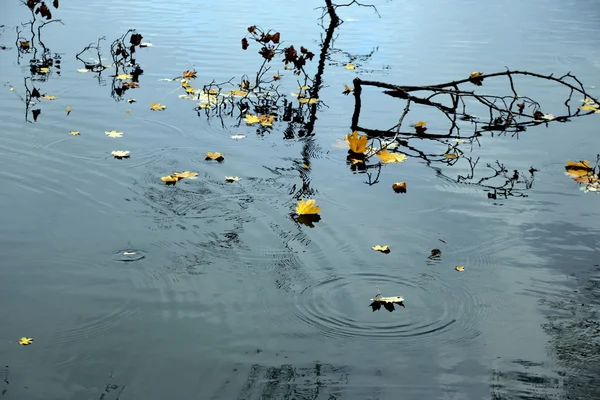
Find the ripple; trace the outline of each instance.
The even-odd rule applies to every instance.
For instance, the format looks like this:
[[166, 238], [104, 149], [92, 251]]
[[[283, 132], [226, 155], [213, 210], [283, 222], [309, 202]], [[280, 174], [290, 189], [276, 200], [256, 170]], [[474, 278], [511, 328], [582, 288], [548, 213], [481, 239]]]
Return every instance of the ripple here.
[[[480, 291], [467, 290], [464, 286], [458, 285], [454, 287], [440, 281], [424, 284], [415, 280], [400, 279], [396, 276], [379, 274], [355, 273], [333, 276], [310, 285], [296, 298], [296, 308], [293, 314], [301, 321], [317, 329], [320, 335], [332, 338], [363, 339], [374, 341], [400, 342], [441, 340], [449, 345], [471, 340], [480, 334], [479, 327], [491, 311], [490, 302], [485, 299]], [[376, 284], [384, 291], [385, 295], [402, 295], [405, 299], [406, 309], [399, 308], [393, 313], [379, 311], [374, 314], [369, 307], [369, 298], [373, 297]]]
[[113, 260], [123, 262], [133, 262], [142, 260], [146, 258], [146, 254], [142, 251], [137, 249], [121, 249], [123, 250], [118, 250], [113, 253]]

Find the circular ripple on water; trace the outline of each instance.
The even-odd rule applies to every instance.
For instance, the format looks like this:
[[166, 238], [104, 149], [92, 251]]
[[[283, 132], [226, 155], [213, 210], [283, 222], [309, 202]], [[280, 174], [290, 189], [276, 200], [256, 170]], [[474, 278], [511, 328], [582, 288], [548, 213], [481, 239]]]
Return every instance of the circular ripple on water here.
[[[333, 276], [305, 288], [296, 299], [295, 316], [303, 322], [316, 328], [320, 334], [327, 337], [376, 341], [403, 342], [417, 341], [422, 342], [436, 338], [446, 343], [457, 343], [471, 340], [480, 334], [479, 326], [491, 310], [481, 292], [471, 291], [462, 286], [452, 287], [440, 281], [425, 284], [389, 275], [360, 273]], [[376, 284], [384, 291], [384, 295], [399, 295], [404, 296], [406, 309], [396, 305], [396, 311], [392, 313], [382, 310], [374, 312], [369, 308], [370, 298], [374, 297]]]
[[142, 251], [137, 249], [122, 249], [114, 252], [112, 257], [114, 261], [125, 262], [132, 262], [139, 261], [146, 258], [146, 254]]

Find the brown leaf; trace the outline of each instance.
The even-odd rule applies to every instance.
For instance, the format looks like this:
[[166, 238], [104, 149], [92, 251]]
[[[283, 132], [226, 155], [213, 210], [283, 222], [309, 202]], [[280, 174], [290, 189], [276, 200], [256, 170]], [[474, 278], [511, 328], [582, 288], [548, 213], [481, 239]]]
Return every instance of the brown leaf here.
[[59, 6], [59, 1], [57, 0], [53, 0], [53, 4], [54, 8], [58, 8]]
[[248, 48], [249, 44], [247, 39], [245, 38], [244, 37], [241, 41], [243, 51], [244, 50], [246, 50]]

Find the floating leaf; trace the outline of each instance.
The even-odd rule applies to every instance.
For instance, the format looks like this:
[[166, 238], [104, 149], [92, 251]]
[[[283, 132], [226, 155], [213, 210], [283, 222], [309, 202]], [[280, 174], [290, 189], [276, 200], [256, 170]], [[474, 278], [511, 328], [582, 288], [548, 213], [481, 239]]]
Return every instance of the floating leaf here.
[[310, 169], [310, 168], [307, 164], [303, 164], [302, 167], [305, 169]]
[[171, 175], [167, 176], [164, 176], [160, 178], [160, 179], [168, 185], [174, 185], [177, 181], [178, 183], [179, 179]]
[[406, 155], [397, 153], [390, 153], [386, 148], [376, 153], [377, 156], [385, 163], [391, 163], [404, 162], [406, 159]]
[[274, 74], [273, 77], [274, 80], [277, 81], [281, 79], [281, 76], [278, 74]]
[[397, 193], [406, 193], [407, 187], [406, 182], [397, 182], [392, 185], [393, 190]]
[[66, 108], [67, 112], [67, 116], [71, 113], [71, 109], [70, 106], [67, 106]]
[[50, 68], [48, 67], [42, 67], [37, 70], [41, 73], [48, 73], [50, 72]]
[[77, 135], [80, 135], [80, 132], [78, 131], [70, 131], [69, 134], [71, 135], [75, 135], [73, 136]]
[[20, 41], [19, 44], [20, 48], [24, 50], [26, 50], [30, 48], [30, 42], [28, 41]]
[[195, 78], [196, 78], [197, 72], [195, 71], [186, 70], [183, 74], [183, 77], [188, 79]]
[[47, 100], [56, 100], [57, 98], [56, 96], [50, 95], [44, 94], [46, 95], [40, 96], [43, 98]]
[[463, 266], [456, 266], [455, 269], [456, 271], [463, 272], [465, 271], [465, 267]]
[[106, 131], [105, 134], [110, 137], [115, 138], [119, 138], [123, 136], [123, 132], [118, 132], [114, 130], [112, 131]]
[[240, 134], [236, 135], [232, 135], [231, 138], [235, 140], [237, 140], [245, 138], [247, 136]]
[[131, 104], [136, 102], [137, 101], [133, 98], [129, 99], [126, 100], [126, 101]]
[[372, 248], [374, 251], [378, 251], [386, 254], [390, 252], [391, 250], [389, 245], [382, 246], [380, 245], [374, 245], [376, 246], [372, 246]]
[[344, 95], [348, 95], [350, 93], [354, 91], [354, 89], [345, 84], [344, 87], [344, 91], [342, 92]]
[[356, 66], [352, 64], [348, 63], [345, 66], [345, 68], [349, 70], [353, 70], [356, 69]]
[[426, 122], [424, 121], [420, 121], [418, 122], [413, 126], [416, 128], [422, 128], [426, 127]]
[[404, 298], [400, 296], [395, 296], [393, 297], [377, 297], [373, 299], [369, 299], [373, 302], [368, 306], [372, 307], [373, 312], [379, 310], [383, 304], [385, 309], [392, 313], [395, 309], [394, 304], [397, 304], [405, 308], [404, 302]]
[[29, 345], [33, 343], [33, 338], [21, 337], [19, 343], [21, 345]]
[[315, 206], [315, 204], [316, 200], [312, 199], [314, 200], [300, 200], [297, 205], [296, 209], [296, 213], [299, 215], [311, 215], [318, 214], [320, 210], [320, 206]]
[[570, 161], [566, 162], [565, 168], [570, 176], [575, 178], [590, 175], [588, 174], [593, 174], [593, 169], [590, 164], [586, 159], [582, 161], [576, 162]]
[[255, 123], [259, 123], [263, 126], [272, 126], [273, 123], [275, 119], [275, 116], [266, 114], [259, 115], [253, 116], [255, 115], [246, 114], [245, 118], [244, 119], [246, 123], [250, 125]]
[[130, 74], [120, 74], [115, 76], [115, 78], [118, 80], [124, 80], [133, 78], [134, 77]]
[[302, 103], [315, 104], [319, 102], [319, 99], [317, 98], [305, 98], [303, 97], [298, 99], [299, 103]]
[[89, 70], [84, 68], [85, 69], [77, 69], [77, 72], [81, 73], [85, 73], [89, 72]]
[[240, 178], [236, 176], [234, 177], [230, 177], [226, 176], [225, 178], [226, 182], [235, 182], [240, 180]]
[[483, 81], [482, 75], [484, 74], [481, 72], [473, 72], [470, 74], [469, 81], [472, 83], [477, 86], [481, 86]]
[[178, 179], [185, 179], [183, 178], [190, 179], [195, 179], [198, 175], [198, 173], [189, 171], [186, 171], [182, 172], [176, 172], [171, 175], [172, 176]]
[[347, 134], [345, 137], [346, 141], [347, 141], [351, 151], [354, 153], [365, 153], [367, 150], [368, 139], [367, 136], [361, 135], [359, 136], [358, 132], [356, 130], [351, 134]]
[[455, 153], [446, 153], [445, 155], [444, 153], [444, 158], [449, 159], [455, 159], [459, 157], [459, 155]]
[[223, 161], [224, 159], [223, 155], [221, 153], [217, 152], [210, 152], [206, 153], [206, 160], [215, 160], [219, 162]]
[[299, 86], [300, 91], [301, 90], [304, 90], [305, 91], [310, 89], [311, 87], [307, 85], [303, 85], [305, 86]]
[[150, 105], [150, 109], [154, 111], [161, 111], [167, 108], [166, 107], [166, 106], [158, 103], [151, 103]]
[[112, 151], [112, 153], [111, 153], [115, 159], [119, 159], [128, 158], [130, 157], [130, 152], [128, 151], [124, 151], [118, 150], [116, 151]]
[[286, 64], [284, 67], [285, 70], [291, 70], [294, 68], [291, 66]]

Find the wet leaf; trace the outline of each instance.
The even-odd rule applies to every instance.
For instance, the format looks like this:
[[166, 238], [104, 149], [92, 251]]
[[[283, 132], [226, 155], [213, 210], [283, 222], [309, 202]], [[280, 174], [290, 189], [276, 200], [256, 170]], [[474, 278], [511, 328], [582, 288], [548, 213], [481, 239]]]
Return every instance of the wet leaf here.
[[175, 183], [179, 181], [179, 179], [171, 175], [167, 176], [164, 176], [160, 178], [162, 182], [164, 182], [168, 185], [174, 185]]
[[171, 175], [172, 176], [180, 180], [181, 179], [193, 179], [197, 178], [198, 174], [199, 173], [189, 171], [185, 171], [183, 172], [176, 172]]
[[404, 298], [400, 296], [395, 296], [393, 297], [377, 297], [373, 299], [369, 299], [373, 302], [368, 306], [372, 307], [373, 312], [381, 309], [382, 304], [385, 309], [392, 313], [395, 309], [394, 304], [397, 304], [405, 308], [404, 302]]
[[240, 178], [236, 176], [234, 177], [230, 177], [226, 176], [225, 178], [226, 182], [235, 182], [240, 180]]
[[220, 162], [224, 160], [224, 158], [222, 154], [218, 152], [209, 152], [207, 153], [206, 154], [206, 160], [215, 160]]
[[319, 99], [317, 98], [305, 98], [303, 97], [298, 99], [299, 103], [302, 103], [315, 104], [319, 102]]
[[69, 134], [71, 135], [75, 135], [73, 136], [77, 135], [80, 135], [80, 132], [78, 131], [70, 131]]
[[196, 78], [197, 72], [195, 71], [186, 70], [183, 74], [183, 77], [188, 79], [195, 78]]
[[344, 87], [344, 91], [342, 92], [344, 95], [348, 95], [350, 93], [354, 91], [354, 89], [345, 84]]
[[372, 246], [372, 248], [374, 251], [378, 251], [387, 254], [388, 252], [389, 254], [391, 250], [389, 245], [383, 245], [385, 246], [378, 245], [374, 245], [376, 246]]
[[122, 137], [124, 133], [122, 132], [118, 132], [114, 130], [112, 131], [106, 131], [105, 134], [110, 137], [114, 138], [118, 138]]
[[19, 343], [21, 345], [29, 345], [33, 343], [33, 338], [21, 337]]
[[294, 68], [290, 65], [285, 65], [284, 68], [286, 70], [291, 70]]
[[348, 63], [345, 66], [345, 68], [349, 70], [353, 70], [356, 69], [356, 66], [352, 64]]
[[299, 86], [298, 88], [303, 91], [309, 90], [311, 87], [307, 85], [303, 86]]
[[297, 205], [296, 209], [296, 213], [299, 215], [311, 215], [318, 214], [320, 210], [320, 206], [316, 206], [315, 204], [316, 200], [312, 199], [310, 200], [300, 200]]
[[397, 153], [390, 153], [386, 148], [376, 153], [377, 157], [378, 157], [385, 163], [391, 163], [404, 162], [406, 159], [406, 155]]
[[134, 255], [138, 253], [135, 252], [126, 251], [122, 253], [124, 254], [122, 255]]
[[158, 103], [151, 103], [150, 105], [150, 109], [154, 111], [161, 111], [167, 108], [166, 107], [166, 106]]
[[247, 136], [240, 134], [236, 135], [232, 135], [231, 138], [235, 140], [239, 140], [244, 138]]
[[407, 187], [406, 182], [397, 182], [392, 185], [393, 190], [397, 193], [406, 193]]
[[347, 141], [351, 151], [355, 153], [361, 154], [366, 152], [367, 150], [368, 139], [367, 136], [359, 135], [357, 131], [355, 131], [351, 134], [347, 134], [345, 137], [346, 141]]
[[456, 266], [455, 269], [456, 271], [463, 272], [465, 271], [465, 267], [463, 266]]
[[53, 95], [48, 95], [46, 94], [42, 96], [41, 97], [47, 100], [56, 100], [57, 98], [57, 97]]
[[118, 151], [112, 151], [111, 155], [116, 159], [130, 158], [130, 152], [128, 151], [116, 150]]
[[66, 108], [67, 112], [67, 116], [71, 113], [71, 109], [70, 106], [67, 106]]
[[120, 74], [115, 76], [115, 78], [118, 80], [124, 80], [133, 78], [134, 77], [130, 74]]
[[577, 162], [570, 161], [566, 162], [565, 168], [568, 174], [575, 178], [588, 175], [594, 171], [588, 160], [584, 160]]

